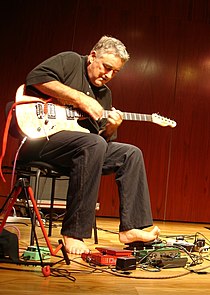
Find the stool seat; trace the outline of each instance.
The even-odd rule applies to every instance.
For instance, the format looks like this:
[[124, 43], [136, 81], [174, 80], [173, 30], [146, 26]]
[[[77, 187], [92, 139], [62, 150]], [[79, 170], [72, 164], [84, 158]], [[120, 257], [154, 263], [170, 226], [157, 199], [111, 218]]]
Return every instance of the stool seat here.
[[[31, 171], [31, 168], [35, 168], [40, 169], [40, 170], [46, 177], [50, 176], [48, 177], [56, 176], [54, 177], [66, 176], [64, 175], [68, 176], [68, 171], [64, 168], [59, 167], [42, 161], [29, 161], [29, 162], [21, 160], [18, 160], [16, 166], [16, 171], [18, 172], [22, 172], [26, 174], [29, 173], [33, 173], [33, 171]], [[29, 170], [26, 169], [28, 168]]]

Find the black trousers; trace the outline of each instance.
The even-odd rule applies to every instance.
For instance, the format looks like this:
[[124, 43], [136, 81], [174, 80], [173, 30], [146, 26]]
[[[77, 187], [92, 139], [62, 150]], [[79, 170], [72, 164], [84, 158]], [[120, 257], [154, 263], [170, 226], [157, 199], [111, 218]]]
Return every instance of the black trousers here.
[[70, 178], [67, 196], [67, 207], [66, 214], [63, 220], [61, 234], [81, 239], [91, 237], [92, 230], [95, 214], [95, 206], [97, 201], [101, 175], [106, 175], [114, 173], [119, 192], [120, 206], [119, 210], [120, 218], [119, 230], [123, 231], [135, 228], [144, 228], [152, 225], [152, 219], [149, 193], [142, 151], [133, 145], [115, 142], [111, 142], [107, 143], [101, 136], [95, 134], [69, 131], [63, 131], [51, 136], [49, 141], [30, 142], [23, 148], [22, 157], [30, 160], [35, 159], [39, 159], [64, 168], [68, 171]]

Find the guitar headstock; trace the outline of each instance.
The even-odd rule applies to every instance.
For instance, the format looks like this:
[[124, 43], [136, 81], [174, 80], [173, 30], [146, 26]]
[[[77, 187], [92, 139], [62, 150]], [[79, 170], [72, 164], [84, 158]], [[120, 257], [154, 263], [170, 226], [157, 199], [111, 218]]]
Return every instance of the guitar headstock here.
[[152, 122], [157, 124], [163, 127], [169, 126], [173, 128], [176, 127], [177, 123], [173, 120], [167, 118], [159, 115], [160, 114], [155, 113], [153, 114], [152, 115]]

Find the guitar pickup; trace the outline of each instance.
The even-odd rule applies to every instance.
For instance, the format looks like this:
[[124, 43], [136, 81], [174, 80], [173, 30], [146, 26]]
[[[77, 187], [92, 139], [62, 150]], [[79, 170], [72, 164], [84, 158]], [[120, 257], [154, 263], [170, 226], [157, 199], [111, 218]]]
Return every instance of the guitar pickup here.
[[56, 119], [56, 116], [55, 105], [51, 103], [48, 103], [48, 119]]
[[82, 111], [78, 109], [76, 109], [71, 105], [66, 105], [65, 107], [66, 115], [66, 119], [68, 120], [72, 120], [76, 118], [82, 118], [87, 117], [87, 114], [86, 114]]
[[46, 106], [42, 103], [36, 103], [36, 114], [38, 118], [39, 119], [43, 119], [45, 118], [46, 120], [46, 115], [47, 115], [48, 120], [49, 119], [56, 119], [56, 115], [55, 106], [54, 104], [50, 103], [47, 104], [47, 114], [46, 114], [45, 113], [44, 106]]
[[44, 117], [44, 108], [43, 103], [36, 103], [36, 114], [38, 118], [39, 119], [43, 119]]
[[68, 105], [66, 105], [65, 108], [66, 114], [66, 118], [67, 120], [71, 120], [75, 118], [75, 111], [73, 107], [74, 106]]

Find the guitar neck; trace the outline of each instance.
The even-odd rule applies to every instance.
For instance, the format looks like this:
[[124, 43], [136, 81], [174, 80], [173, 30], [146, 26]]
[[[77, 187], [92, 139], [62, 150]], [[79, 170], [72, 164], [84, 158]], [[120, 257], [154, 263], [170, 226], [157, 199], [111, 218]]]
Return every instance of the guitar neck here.
[[[152, 123], [152, 116], [148, 114], [143, 114], [127, 112], [123, 112], [123, 118], [124, 120], [139, 121], [151, 121]], [[111, 111], [105, 110], [103, 112], [103, 118], [108, 118], [109, 112]]]

